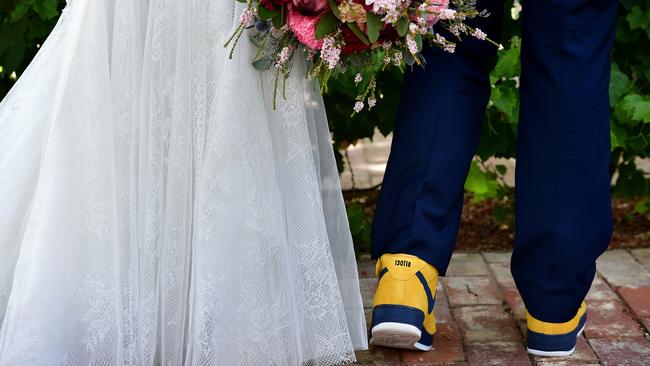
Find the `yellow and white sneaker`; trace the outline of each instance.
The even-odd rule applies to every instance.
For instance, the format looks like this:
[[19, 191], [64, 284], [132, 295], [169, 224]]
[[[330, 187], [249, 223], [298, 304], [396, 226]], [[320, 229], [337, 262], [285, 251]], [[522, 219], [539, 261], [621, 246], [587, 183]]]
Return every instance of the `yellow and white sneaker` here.
[[376, 274], [379, 279], [378, 287], [373, 302], [373, 312], [370, 344], [380, 346], [427, 351], [431, 349], [436, 328], [436, 321], [433, 309], [435, 300], [438, 278], [438, 271], [431, 265], [415, 256], [404, 254], [385, 254], [377, 261]]
[[583, 302], [575, 317], [569, 321], [564, 323], [552, 323], [544, 322], [535, 318], [531, 315], [527, 313], [527, 348], [528, 352], [534, 355], [555, 357], [562, 356], [569, 356], [573, 354], [575, 350], [577, 339], [581, 334], [585, 328], [587, 317], [586, 304]]

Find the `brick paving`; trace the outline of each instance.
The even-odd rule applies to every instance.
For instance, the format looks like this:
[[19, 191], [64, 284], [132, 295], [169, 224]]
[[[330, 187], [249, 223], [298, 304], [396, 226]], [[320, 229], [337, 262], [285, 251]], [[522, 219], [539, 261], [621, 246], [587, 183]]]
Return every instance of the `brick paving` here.
[[[434, 340], [434, 349], [429, 352], [416, 352], [376, 347], [370, 350], [357, 353], [358, 365], [368, 366], [373, 365], [538, 365], [542, 366], [561, 365], [650, 365], [650, 249], [610, 250], [599, 259], [597, 276], [587, 299], [589, 318], [584, 335], [579, 339], [575, 354], [568, 358], [546, 358], [529, 356], [525, 350], [525, 310], [509, 271], [510, 253], [458, 253], [454, 255], [448, 274], [439, 285], [435, 309], [438, 320], [438, 330]], [[369, 322], [371, 301], [376, 285], [373, 262], [363, 260], [359, 268], [363, 296]]]

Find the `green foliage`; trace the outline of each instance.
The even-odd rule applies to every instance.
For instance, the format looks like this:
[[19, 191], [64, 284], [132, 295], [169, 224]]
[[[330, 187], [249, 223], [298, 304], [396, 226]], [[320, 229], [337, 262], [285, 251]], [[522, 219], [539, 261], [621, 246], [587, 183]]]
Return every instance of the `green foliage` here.
[[[349, 221], [354, 242], [360, 244], [369, 245], [371, 241], [372, 221], [363, 204], [355, 202], [348, 204], [347, 211]], [[368, 249], [367, 247], [362, 249]]]
[[468, 191], [473, 192], [473, 196], [474, 200], [479, 201], [490, 198], [497, 198], [498, 186], [496, 178], [496, 174], [488, 170], [482, 170], [477, 161], [473, 161], [471, 165], [465, 185], [465, 189]]
[[650, 0], [623, 0], [617, 26], [616, 40], [613, 56], [614, 61], [610, 86], [610, 97], [612, 109], [611, 135], [612, 139], [612, 172], [619, 173], [614, 192], [617, 196], [630, 197], [643, 197], [636, 207], [638, 212], [646, 212], [650, 195], [650, 182], [636, 167], [634, 161], [639, 157], [648, 158], [650, 154]]
[[0, 98], [4, 96], [15, 82], [15, 78], [11, 74], [20, 75], [36, 53], [41, 44], [54, 25], [65, 1], [61, 0], [1, 0], [0, 5]]
[[315, 38], [318, 39], [323, 39], [327, 35], [333, 32], [338, 27], [338, 22], [336, 17], [332, 11], [328, 12], [321, 18], [316, 27]]

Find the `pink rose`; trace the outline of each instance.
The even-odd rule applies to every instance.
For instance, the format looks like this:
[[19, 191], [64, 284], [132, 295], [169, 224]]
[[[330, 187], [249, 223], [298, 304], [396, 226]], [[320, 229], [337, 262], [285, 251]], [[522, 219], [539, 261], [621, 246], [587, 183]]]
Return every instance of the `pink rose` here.
[[300, 14], [310, 16], [316, 16], [321, 14], [330, 8], [328, 0], [292, 0], [293, 8], [297, 10]]

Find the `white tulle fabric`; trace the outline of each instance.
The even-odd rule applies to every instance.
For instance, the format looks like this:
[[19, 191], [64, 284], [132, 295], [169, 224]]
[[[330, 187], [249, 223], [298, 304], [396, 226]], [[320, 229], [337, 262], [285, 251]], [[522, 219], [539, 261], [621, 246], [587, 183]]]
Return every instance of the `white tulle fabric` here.
[[70, 0], [58, 24], [27, 71], [0, 106], [0, 366], [79, 365], [334, 365], [354, 360], [354, 348], [366, 348], [366, 330], [353, 250], [321, 98], [304, 79], [304, 65], [298, 63], [287, 85], [287, 97], [272, 111], [273, 74], [261, 74], [248, 66], [254, 51], [245, 38], [230, 61], [223, 46], [238, 20], [239, 6], [232, 0]]

